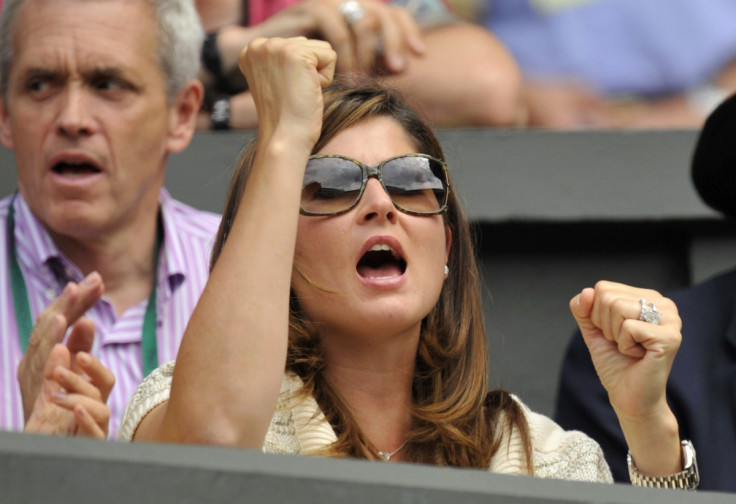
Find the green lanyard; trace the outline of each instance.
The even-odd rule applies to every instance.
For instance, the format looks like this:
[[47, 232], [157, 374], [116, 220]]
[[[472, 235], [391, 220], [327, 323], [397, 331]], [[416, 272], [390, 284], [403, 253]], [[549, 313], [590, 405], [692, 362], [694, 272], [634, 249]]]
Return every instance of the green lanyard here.
[[[7, 231], [8, 237], [7, 242], [12, 292], [17, 324], [22, 351], [26, 353], [33, 325], [31, 316], [29, 299], [25, 283], [17, 257], [14, 233], [14, 204], [17, 194], [17, 190], [10, 203], [7, 219]], [[154, 254], [155, 262], [153, 287], [149, 298], [144, 317], [141, 342], [144, 377], [149, 374], [158, 367], [156, 328], [157, 324], [156, 317], [156, 310], [158, 267], [159, 252], [163, 238], [162, 224], [158, 218]]]

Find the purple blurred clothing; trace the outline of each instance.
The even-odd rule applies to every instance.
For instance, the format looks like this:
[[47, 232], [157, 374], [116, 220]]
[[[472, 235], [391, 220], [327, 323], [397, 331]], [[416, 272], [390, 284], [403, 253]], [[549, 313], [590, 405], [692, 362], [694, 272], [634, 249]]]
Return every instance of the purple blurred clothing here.
[[693, 89], [713, 78], [719, 70], [736, 58], [736, 0], [586, 0], [562, 2], [547, 0], [488, 0], [488, 12], [484, 23], [509, 49], [528, 78], [571, 78], [588, 84], [604, 94], [661, 96]]

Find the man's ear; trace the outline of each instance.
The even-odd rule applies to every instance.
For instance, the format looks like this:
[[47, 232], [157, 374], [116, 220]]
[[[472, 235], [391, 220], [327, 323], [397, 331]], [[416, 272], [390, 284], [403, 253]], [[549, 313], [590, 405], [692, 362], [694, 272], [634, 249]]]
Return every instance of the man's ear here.
[[188, 146], [195, 131], [196, 127], [196, 122], [200, 109], [204, 92], [202, 83], [199, 80], [195, 79], [188, 83], [178, 92], [170, 109], [168, 140], [168, 153], [175, 153], [180, 152]]
[[4, 147], [9, 149], [13, 149], [13, 144], [9, 116], [5, 104], [5, 100], [2, 98], [0, 98], [0, 141]]

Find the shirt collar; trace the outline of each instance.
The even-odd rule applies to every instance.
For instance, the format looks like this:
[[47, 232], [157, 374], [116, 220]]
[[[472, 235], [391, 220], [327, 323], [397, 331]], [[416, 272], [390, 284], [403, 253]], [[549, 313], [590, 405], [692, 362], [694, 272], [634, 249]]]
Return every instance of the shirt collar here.
[[161, 221], [163, 226], [164, 238], [162, 245], [162, 251], [163, 261], [159, 262], [159, 280], [166, 278], [168, 281], [164, 283], [166, 290], [166, 296], [170, 295], [178, 286], [182, 284], [186, 277], [186, 270], [184, 258], [186, 254], [183, 244], [177, 231], [182, 226], [177, 221], [177, 215], [172, 204], [172, 198], [166, 189], [162, 188], [159, 196]]
[[23, 263], [29, 268], [42, 268], [53, 260], [63, 260], [63, 255], [41, 223], [31, 210], [19, 192], [14, 202], [15, 218], [15, 236], [17, 247], [22, 249], [23, 253], [18, 255], [18, 260]]
[[[62, 284], [70, 280], [80, 281], [82, 277], [81, 271], [61, 252], [38, 218], [33, 213], [19, 192], [14, 205], [16, 217], [15, 231], [16, 245], [22, 247], [23, 253], [18, 255], [18, 259], [29, 269], [49, 268]], [[172, 205], [172, 199], [168, 192], [162, 188], [159, 196], [161, 217], [164, 231], [164, 240], [162, 245], [158, 279], [159, 285], [163, 290], [162, 294], [169, 296], [186, 279], [185, 250], [177, 232], [177, 217]]]

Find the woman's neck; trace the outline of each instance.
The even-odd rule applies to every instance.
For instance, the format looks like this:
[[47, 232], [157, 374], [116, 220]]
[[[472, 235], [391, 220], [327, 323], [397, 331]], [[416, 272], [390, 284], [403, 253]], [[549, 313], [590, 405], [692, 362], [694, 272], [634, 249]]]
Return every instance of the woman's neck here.
[[[406, 441], [411, 424], [412, 389], [416, 351], [416, 344], [410, 348], [406, 348], [391, 355], [371, 356], [371, 351], [359, 352], [354, 359], [344, 354], [340, 356], [327, 352], [327, 364], [324, 375], [335, 391], [350, 409], [362, 432], [377, 450], [390, 454]], [[401, 460], [401, 452], [391, 456], [391, 460]]]

